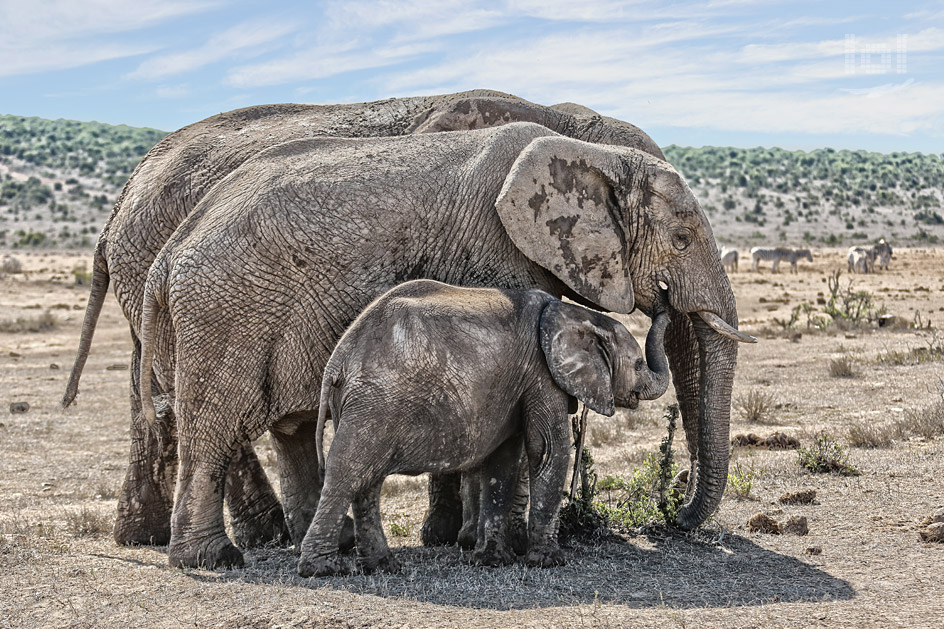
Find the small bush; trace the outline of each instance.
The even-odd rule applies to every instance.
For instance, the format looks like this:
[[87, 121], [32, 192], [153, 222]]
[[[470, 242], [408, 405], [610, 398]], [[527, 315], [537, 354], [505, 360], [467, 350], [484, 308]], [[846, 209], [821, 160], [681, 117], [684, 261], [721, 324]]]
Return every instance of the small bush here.
[[848, 356], [842, 356], [835, 359], [831, 359], [829, 365], [829, 376], [836, 378], [852, 378], [856, 376], [858, 372], [856, 370], [853, 357]]
[[10, 274], [15, 274], [22, 273], [22, 264], [18, 258], [11, 256], [4, 256], [0, 265], [0, 272]]
[[798, 449], [798, 464], [812, 473], [830, 473], [835, 472], [845, 476], [857, 476], [860, 472], [856, 468], [847, 462], [846, 454], [841, 446], [826, 434], [820, 434], [810, 447]]
[[69, 512], [66, 518], [67, 529], [73, 536], [80, 537], [96, 537], [111, 531], [112, 525], [111, 517], [105, 516], [94, 510], [84, 507], [80, 511], [74, 512]]
[[927, 331], [927, 345], [919, 347], [913, 347], [905, 351], [884, 349], [877, 357], [876, 363], [895, 366], [914, 365], [931, 362], [944, 362], [944, 334], [935, 329]]
[[905, 429], [910, 433], [927, 439], [931, 439], [938, 436], [944, 435], [944, 398], [943, 400], [923, 409], [909, 411], [904, 419]]
[[752, 423], [764, 423], [769, 421], [773, 410], [776, 405], [776, 399], [772, 394], [753, 389], [745, 395], [739, 396], [735, 402], [735, 407], [745, 421]]
[[389, 529], [392, 536], [399, 537], [407, 537], [411, 535], [411, 530], [408, 524], [403, 524], [398, 522], [394, 522], [390, 524]]
[[55, 328], [57, 323], [54, 316], [48, 311], [39, 315], [27, 317], [18, 317], [13, 320], [0, 320], [0, 332], [6, 333], [43, 332]]
[[865, 421], [860, 421], [851, 425], [848, 430], [848, 441], [850, 446], [867, 449], [886, 448], [890, 447], [893, 441], [902, 437], [902, 427], [899, 422], [873, 423]]
[[610, 535], [610, 529], [624, 530], [643, 526], [664, 524], [674, 526], [676, 514], [684, 495], [668, 487], [678, 470], [671, 445], [679, 413], [678, 406], [674, 404], [667, 407], [668, 434], [662, 441], [659, 453], [648, 453], [641, 466], [635, 468], [631, 477], [607, 476], [598, 482], [589, 450], [585, 448], [581, 460], [580, 484], [568, 503], [560, 511], [560, 537], [564, 539], [578, 537], [591, 540], [600, 540]]
[[91, 282], [92, 274], [85, 265], [77, 265], [72, 270], [76, 285], [89, 285]]
[[759, 475], [759, 471], [755, 470], [753, 464], [749, 466], [743, 465], [738, 460], [729, 472], [727, 482], [727, 491], [739, 499], [745, 499], [749, 497], [755, 480]]

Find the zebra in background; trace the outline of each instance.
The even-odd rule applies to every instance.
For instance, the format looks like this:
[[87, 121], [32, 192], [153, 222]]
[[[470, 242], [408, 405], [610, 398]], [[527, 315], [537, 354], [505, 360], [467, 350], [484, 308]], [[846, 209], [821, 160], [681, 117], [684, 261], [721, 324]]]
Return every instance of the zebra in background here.
[[771, 248], [755, 247], [751, 249], [752, 267], [752, 271], [759, 271], [759, 266], [760, 262], [771, 262], [771, 268], [772, 272], [776, 273], [780, 262], [785, 261], [789, 262], [791, 267], [791, 272], [798, 273], [797, 264], [798, 260], [802, 259], [806, 259], [812, 262], [812, 255], [810, 250], [806, 248], [797, 248], [783, 247]]
[[719, 252], [721, 260], [726, 272], [730, 273], [738, 270], [739, 255], [737, 249], [729, 249], [725, 247], [722, 247]]
[[878, 243], [872, 247], [873, 258], [878, 261], [878, 268], [881, 269], [888, 270], [889, 263], [892, 256], [892, 248], [884, 239], [880, 239]]
[[849, 273], [872, 273], [876, 256], [874, 248], [870, 248], [855, 246], [849, 248], [847, 256], [848, 268]]

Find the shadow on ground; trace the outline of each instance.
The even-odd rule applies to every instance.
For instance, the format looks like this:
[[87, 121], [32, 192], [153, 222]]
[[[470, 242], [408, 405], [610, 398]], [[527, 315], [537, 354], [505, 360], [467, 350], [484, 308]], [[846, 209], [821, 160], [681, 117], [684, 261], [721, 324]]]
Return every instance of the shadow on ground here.
[[[404, 598], [439, 605], [494, 609], [527, 609], [595, 603], [624, 605], [633, 608], [667, 606], [677, 608], [707, 608], [760, 605], [769, 602], [803, 602], [852, 599], [856, 594], [851, 585], [804, 561], [764, 549], [743, 536], [727, 535], [721, 543], [709, 543], [671, 534], [641, 548], [631, 540], [610, 542], [595, 546], [574, 546], [567, 550], [568, 565], [551, 569], [531, 569], [518, 565], [502, 568], [485, 568], [469, 565], [469, 554], [454, 547], [435, 548], [411, 547], [394, 550], [403, 570], [399, 573], [350, 576], [326, 579], [302, 579], [295, 574], [296, 556], [289, 550], [259, 550], [248, 553], [248, 567], [226, 573], [224, 577], [264, 586], [285, 587], [290, 580], [296, 586], [313, 589], [325, 588], [384, 597]], [[220, 576], [195, 571], [190, 573], [193, 579], [218, 581]]]

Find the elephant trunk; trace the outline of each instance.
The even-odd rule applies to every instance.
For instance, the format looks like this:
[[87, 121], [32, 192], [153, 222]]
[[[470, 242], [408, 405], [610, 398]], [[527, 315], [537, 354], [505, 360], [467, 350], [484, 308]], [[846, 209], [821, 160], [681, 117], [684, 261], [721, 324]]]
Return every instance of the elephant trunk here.
[[645, 348], [648, 373], [647, 384], [639, 393], [640, 399], [651, 400], [661, 397], [666, 391], [669, 381], [669, 368], [665, 352], [664, 342], [665, 332], [670, 320], [667, 313], [662, 312], [655, 317], [648, 333]]
[[737, 317], [734, 297], [729, 288], [714, 317], [703, 312], [674, 312], [666, 333], [665, 345], [672, 373], [690, 454], [691, 466], [687, 488], [687, 500], [678, 513], [676, 524], [685, 531], [696, 528], [707, 520], [720, 503], [726, 485], [729, 456], [729, 431], [731, 394], [737, 355], [737, 341], [754, 339], [736, 330]]
[[684, 530], [692, 530], [706, 521], [719, 505], [726, 485], [730, 450], [729, 442], [730, 402], [737, 351], [737, 343], [724, 337], [713, 330], [696, 315], [691, 318], [698, 349], [698, 367], [697, 428], [694, 432], [697, 446], [697, 455], [694, 470], [694, 487], [690, 500], [681, 507], [677, 517], [678, 526]]

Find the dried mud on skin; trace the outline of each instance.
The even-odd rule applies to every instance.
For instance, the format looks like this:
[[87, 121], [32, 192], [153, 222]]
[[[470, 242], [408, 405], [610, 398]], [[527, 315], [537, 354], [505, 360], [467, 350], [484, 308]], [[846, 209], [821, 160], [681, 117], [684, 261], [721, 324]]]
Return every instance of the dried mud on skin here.
[[[786, 402], [769, 428], [808, 444], [825, 429], [843, 444], [861, 476], [812, 475], [798, 468], [796, 451], [734, 448], [731, 461], [757, 473], [748, 499], [727, 496], [707, 529], [688, 536], [657, 531], [595, 546], [565, 547], [567, 566], [545, 570], [521, 567], [485, 569], [469, 565], [469, 554], [452, 547], [428, 549], [420, 545], [419, 530], [426, 507], [425, 477], [393, 477], [385, 487], [382, 510], [389, 541], [403, 569], [400, 573], [310, 580], [295, 576], [296, 555], [287, 549], [250, 549], [245, 569], [217, 572], [168, 569], [165, 547], [117, 547], [109, 535], [128, 455], [128, 371], [107, 369], [130, 364], [129, 328], [111, 296], [106, 301], [75, 407], [58, 407], [77, 344], [89, 288], [75, 285], [71, 269], [92, 257], [17, 253], [25, 272], [0, 278], [0, 319], [56, 312], [56, 327], [41, 333], [0, 333], [0, 627], [247, 626], [406, 627], [675, 627], [937, 626], [944, 610], [939, 586], [944, 544], [921, 541], [918, 530], [923, 519], [940, 512], [940, 479], [944, 477], [944, 439], [911, 440], [878, 450], [851, 449], [842, 440], [850, 423], [893, 420], [933, 402], [941, 362], [890, 367], [875, 360], [882, 351], [905, 351], [926, 342], [921, 332], [895, 330], [804, 333], [796, 342], [778, 337], [740, 348], [734, 396], [761, 389]], [[815, 252], [797, 275], [741, 272], [731, 276], [744, 330], [758, 333], [803, 300], [814, 304], [829, 271], [845, 266], [843, 251]], [[869, 290], [895, 314], [910, 321], [914, 309], [944, 328], [944, 251], [897, 249], [890, 272], [855, 278], [857, 287]], [[590, 417], [589, 438], [599, 475], [629, 473], [665, 434], [661, 418], [673, 395], [612, 418]], [[806, 536], [753, 533], [744, 523], [758, 511], [783, 524], [804, 517], [810, 530]], [[862, 377], [850, 380], [828, 377], [829, 359], [853, 354]], [[275, 482], [277, 459], [267, 437], [257, 445], [258, 456]], [[649, 327], [644, 316], [622, 317], [640, 339]], [[732, 416], [731, 435], [745, 434], [757, 428]], [[780, 502], [782, 496], [814, 491], [816, 499]], [[28, 402], [28, 413], [8, 414], [12, 402]], [[679, 430], [677, 452], [687, 449]]]

